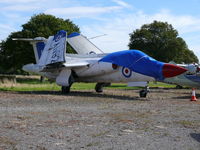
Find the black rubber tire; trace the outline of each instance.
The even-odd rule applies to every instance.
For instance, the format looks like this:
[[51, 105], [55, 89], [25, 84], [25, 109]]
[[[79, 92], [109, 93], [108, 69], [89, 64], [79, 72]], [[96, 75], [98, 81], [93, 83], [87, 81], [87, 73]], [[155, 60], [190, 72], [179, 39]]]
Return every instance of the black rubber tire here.
[[95, 91], [98, 93], [104, 92], [103, 91], [103, 89], [104, 83], [97, 83], [95, 87]]
[[68, 94], [70, 91], [70, 87], [72, 86], [62, 86], [61, 90], [62, 94]]
[[176, 89], [183, 89], [183, 86], [179, 85], [178, 86], [177, 84]]
[[140, 97], [146, 97], [147, 95], [147, 91], [145, 90], [141, 90], [139, 93]]

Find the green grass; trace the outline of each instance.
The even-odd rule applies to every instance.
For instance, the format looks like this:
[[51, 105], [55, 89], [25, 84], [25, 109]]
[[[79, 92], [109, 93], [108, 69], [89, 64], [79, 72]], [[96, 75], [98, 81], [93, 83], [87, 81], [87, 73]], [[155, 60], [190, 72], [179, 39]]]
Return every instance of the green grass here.
[[176, 86], [177, 85], [163, 83], [161, 82], [150, 82], [149, 85], [149, 87], [157, 87], [170, 88], [175, 88]]
[[[54, 82], [53, 83], [47, 80], [46, 80], [42, 83], [40, 83], [39, 78], [40, 77], [26, 77], [20, 76], [22, 77], [17, 77], [17, 83], [15, 84], [10, 83], [6, 84], [0, 84], [0, 91], [59, 91], [61, 87], [59, 86]], [[74, 83], [71, 88], [73, 90], [91, 90], [95, 88], [95, 84], [97, 83]], [[110, 89], [140, 89], [142, 88], [136, 87], [127, 87], [127, 85], [123, 83], [111, 83], [113, 84], [109, 87], [105, 87], [105, 88]], [[150, 82], [149, 86], [151, 87], [155, 87], [173, 88], [176, 86], [159, 82], [156, 83]]]
[[179, 120], [181, 121], [176, 121], [173, 123], [179, 124], [185, 127], [186, 128], [196, 128], [200, 126], [200, 124], [199, 120]]

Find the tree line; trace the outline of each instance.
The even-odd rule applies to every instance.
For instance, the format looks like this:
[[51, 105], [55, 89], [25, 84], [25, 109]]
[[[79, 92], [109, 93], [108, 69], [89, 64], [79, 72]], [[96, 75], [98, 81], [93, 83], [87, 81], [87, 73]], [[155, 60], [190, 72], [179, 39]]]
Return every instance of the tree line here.
[[[8, 73], [23, 74], [22, 66], [29, 63], [33, 63], [35, 62], [35, 58], [34, 53], [32, 46], [29, 42], [21, 41], [13, 41], [12, 38], [28, 38], [43, 37], [47, 38], [51, 35], [57, 34], [56, 33], [60, 30], [64, 30], [68, 32], [68, 34], [72, 33], [73, 32], [80, 32], [80, 30], [78, 26], [74, 24], [71, 20], [68, 19], [64, 20], [65, 19], [55, 17], [55, 16], [43, 14], [38, 14], [40, 15], [36, 15], [32, 16], [30, 20], [26, 23], [22, 25], [22, 30], [17, 32], [14, 32], [9, 35], [6, 40], [2, 41], [0, 44], [0, 73]], [[75, 52], [71, 49], [73, 48], [68, 48], [68, 51]]]
[[[36, 61], [35, 60], [33, 49], [31, 44], [27, 42], [19, 41], [13, 41], [12, 38], [28, 38], [43, 37], [48, 38], [48, 36], [56, 34], [60, 30], [66, 30], [69, 34], [73, 32], [80, 32], [78, 25], [75, 25], [71, 20], [67, 19], [58, 18], [52, 15], [43, 14], [39, 14], [31, 17], [31, 19], [26, 23], [22, 25], [22, 30], [10, 34], [7, 39], [0, 42], [0, 74], [24, 74], [25, 72], [21, 69], [24, 64], [32, 63]], [[137, 49], [142, 51], [154, 58], [161, 61], [168, 62], [173, 60], [177, 63], [191, 63], [195, 62], [198, 63], [199, 61], [197, 57], [192, 50], [188, 49], [186, 42], [179, 36], [178, 31], [173, 28], [172, 25], [165, 22], [154, 21], [153, 23], [149, 24], [145, 24], [139, 29], [134, 30], [130, 35], [130, 40], [128, 45], [130, 49]], [[72, 48], [68, 46], [68, 52], [75, 53], [75, 52]]]

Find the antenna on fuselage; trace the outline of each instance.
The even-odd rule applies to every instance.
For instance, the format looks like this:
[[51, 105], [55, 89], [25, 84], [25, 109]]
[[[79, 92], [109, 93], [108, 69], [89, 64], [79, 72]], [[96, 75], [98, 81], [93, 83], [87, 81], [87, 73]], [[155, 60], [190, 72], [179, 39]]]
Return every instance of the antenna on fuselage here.
[[88, 39], [92, 39], [104, 36], [108, 35], [107, 34], [104, 34], [100, 35], [88, 38]]

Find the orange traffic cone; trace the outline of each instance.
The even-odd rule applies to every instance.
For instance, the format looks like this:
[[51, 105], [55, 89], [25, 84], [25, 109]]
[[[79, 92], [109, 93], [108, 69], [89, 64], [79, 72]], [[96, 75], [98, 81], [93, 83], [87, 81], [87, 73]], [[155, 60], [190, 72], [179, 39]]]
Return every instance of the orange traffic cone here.
[[196, 89], [192, 88], [192, 94], [191, 101], [197, 101], [197, 99], [195, 94], [195, 90]]

